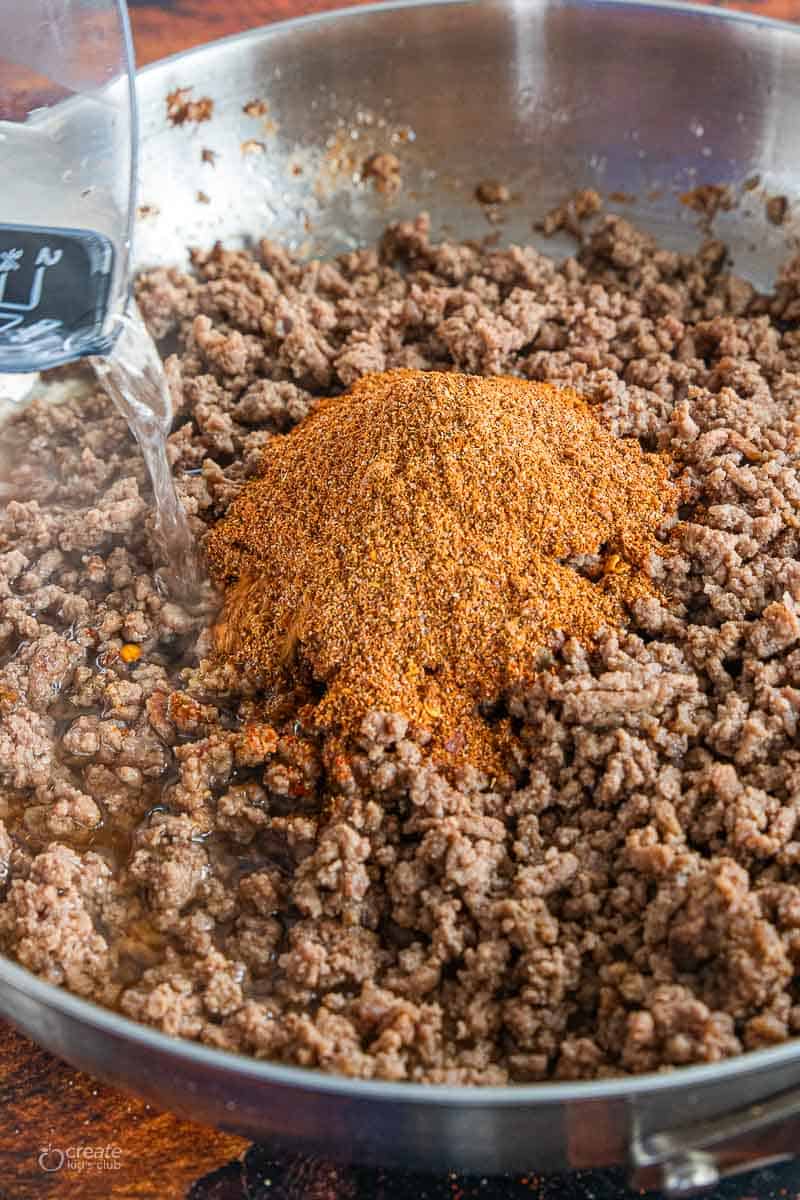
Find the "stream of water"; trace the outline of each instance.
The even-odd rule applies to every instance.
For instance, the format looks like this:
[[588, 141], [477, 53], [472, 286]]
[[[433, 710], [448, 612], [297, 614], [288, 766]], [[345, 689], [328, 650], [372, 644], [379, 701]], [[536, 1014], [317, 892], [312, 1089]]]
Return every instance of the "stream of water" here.
[[154, 557], [159, 563], [159, 576], [169, 594], [184, 604], [194, 605], [203, 601], [206, 591], [206, 582], [196, 542], [182, 504], [177, 494], [167, 454], [167, 438], [171, 429], [173, 414], [171, 397], [162, 362], [157, 349], [135, 305], [131, 305], [126, 315], [118, 318], [122, 328], [110, 356], [91, 360], [99, 382], [126, 420], [140, 447], [152, 482], [157, 543]]

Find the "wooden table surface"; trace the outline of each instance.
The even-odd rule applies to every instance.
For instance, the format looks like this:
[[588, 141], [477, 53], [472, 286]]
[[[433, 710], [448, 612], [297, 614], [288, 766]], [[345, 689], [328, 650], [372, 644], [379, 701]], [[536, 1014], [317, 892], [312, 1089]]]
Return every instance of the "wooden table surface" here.
[[[242, 1139], [187, 1123], [108, 1088], [64, 1065], [0, 1022], [0, 1200], [44, 1200], [51, 1197], [156, 1200], [230, 1200], [265, 1194], [309, 1200], [335, 1200], [343, 1193], [335, 1174], [314, 1173], [290, 1183], [268, 1183], [260, 1167], [259, 1149], [250, 1150]], [[160, 3], [129, 0], [138, 60], [141, 64], [225, 35], [303, 13], [335, 8], [340, 0], [164, 0]], [[116, 1171], [43, 1169], [59, 1162], [58, 1152], [82, 1144], [118, 1146], [120, 1167]], [[800, 0], [754, 0], [750, 3], [725, 3], [720, 5], [791, 20], [800, 20]]]

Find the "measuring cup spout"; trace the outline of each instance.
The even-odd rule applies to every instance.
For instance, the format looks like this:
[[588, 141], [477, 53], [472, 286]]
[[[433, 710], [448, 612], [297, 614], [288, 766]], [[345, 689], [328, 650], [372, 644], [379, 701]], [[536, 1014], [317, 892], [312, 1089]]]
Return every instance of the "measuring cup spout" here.
[[0, 22], [7, 33], [0, 65], [0, 162], [5, 182], [0, 194], [0, 372], [36, 372], [85, 356], [109, 353], [129, 300], [131, 239], [135, 200], [137, 122], [133, 54], [125, 0], [9, 0], [0, 0]]

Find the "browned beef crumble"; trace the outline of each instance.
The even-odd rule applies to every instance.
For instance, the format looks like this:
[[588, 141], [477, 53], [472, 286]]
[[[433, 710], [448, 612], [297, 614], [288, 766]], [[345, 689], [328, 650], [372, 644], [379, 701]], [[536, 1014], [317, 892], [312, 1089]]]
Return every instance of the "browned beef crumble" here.
[[[690, 491], [671, 555], [652, 564], [664, 601], [641, 601], [627, 632], [609, 632], [593, 652], [567, 641], [532, 688], [505, 697], [522, 749], [507, 778], [489, 779], [469, 767], [446, 779], [425, 755], [425, 734], [395, 714], [370, 715], [351, 754], [337, 756], [306, 733], [290, 702], [270, 713], [254, 679], [209, 658], [208, 628], [157, 589], [150, 552], [152, 529], [142, 463], [120, 419], [97, 393], [33, 405], [11, 423], [7, 502], [0, 526], [0, 946], [42, 977], [172, 1033], [257, 1056], [363, 1077], [477, 1084], [603, 1076], [712, 1061], [800, 1033], [800, 836], [800, 610], [800, 258], [789, 263], [769, 298], [727, 272], [724, 246], [709, 240], [691, 257], [661, 249], [618, 217], [600, 215], [575, 256], [558, 265], [533, 249], [430, 242], [426, 218], [390, 227], [379, 247], [306, 264], [266, 241], [257, 254], [219, 250], [194, 255], [194, 274], [159, 269], [140, 278], [139, 300], [155, 336], [179, 340], [167, 367], [179, 415], [169, 444], [178, 484], [198, 532], [220, 516], [257, 463], [265, 441], [303, 419], [320, 396], [346, 387], [365, 372], [400, 366], [514, 374], [577, 386], [616, 432], [670, 451]], [[549, 225], [572, 227], [596, 206], [591, 198], [561, 209]], [[119, 652], [125, 642], [142, 647], [131, 665]]]
[[789, 211], [789, 204], [787, 196], [783, 195], [768, 196], [765, 203], [765, 212], [768, 220], [774, 225], [780, 226], [784, 223]]
[[375, 189], [390, 197], [402, 187], [401, 161], [396, 156], [390, 153], [377, 153], [368, 157], [362, 165], [361, 172], [363, 178], [374, 182]]
[[495, 179], [488, 179], [480, 182], [475, 189], [475, 196], [480, 204], [492, 206], [507, 204], [511, 198], [509, 188], [501, 182]]
[[198, 124], [210, 120], [213, 114], [214, 106], [214, 101], [208, 97], [192, 98], [193, 87], [189, 86], [176, 89], [166, 96], [166, 113], [168, 122], [172, 125], [179, 126], [188, 123]]

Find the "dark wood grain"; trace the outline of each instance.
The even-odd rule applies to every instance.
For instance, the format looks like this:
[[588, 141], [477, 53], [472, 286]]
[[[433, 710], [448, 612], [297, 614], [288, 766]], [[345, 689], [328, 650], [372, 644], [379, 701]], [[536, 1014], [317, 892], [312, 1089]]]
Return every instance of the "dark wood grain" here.
[[138, 62], [143, 64], [201, 43], [265, 24], [310, 12], [325, 11], [342, 6], [342, 0], [315, 0], [311, 3], [294, 0], [188, 0], [172, 0], [171, 4], [133, 2], [130, 6]]
[[[246, 29], [310, 12], [326, 11], [341, 6], [341, 0], [211, 0], [168, 0], [162, 4], [129, 0], [139, 62], [143, 64], [201, 43]], [[733, 8], [788, 20], [800, 20], [800, 0], [756, 0], [741, 2], [721, 3], [718, 7]], [[348, 0], [352, 5], [366, 0]]]
[[[358, 1173], [343, 1175], [324, 1165], [305, 1171], [310, 1183], [290, 1183], [295, 1174], [293, 1164], [274, 1165], [251, 1152], [240, 1161], [248, 1145], [240, 1139], [188, 1123], [114, 1091], [71, 1069], [0, 1023], [0, 1200], [47, 1200], [51, 1197], [128, 1200], [239, 1200], [279, 1195], [287, 1200], [333, 1200], [390, 1195], [378, 1174], [359, 1181]], [[336, 8], [337, 0], [166, 0], [162, 4], [129, 0], [138, 62], [143, 64], [215, 38], [302, 13]], [[92, 1168], [79, 1173], [63, 1169], [47, 1172], [37, 1162], [44, 1146], [63, 1151], [82, 1144], [119, 1146], [120, 1169], [112, 1172]], [[800, 0], [757, 0], [753, 2], [721, 5], [789, 20], [800, 20]], [[532, 1193], [526, 1181], [509, 1182], [492, 1195], [509, 1197]], [[400, 1183], [403, 1193], [421, 1195], [419, 1191]], [[459, 1194], [449, 1186], [440, 1194]], [[469, 1187], [460, 1186], [463, 1197], [470, 1194]]]
[[[191, 1124], [121, 1094], [72, 1069], [6, 1027], [0, 1038], [0, 1198], [11, 1200], [38, 1200], [52, 1197], [125, 1200], [182, 1200], [193, 1181], [241, 1154], [247, 1145], [242, 1139]], [[119, 1147], [119, 1154], [109, 1154], [109, 1160], [119, 1162], [119, 1170], [104, 1170], [92, 1158], [81, 1172], [67, 1168], [66, 1162], [60, 1169], [44, 1170], [38, 1160], [44, 1149], [53, 1147], [46, 1165], [56, 1168], [60, 1153], [81, 1146]]]

